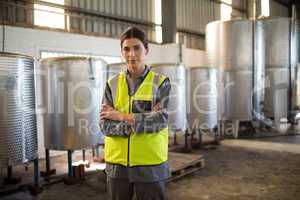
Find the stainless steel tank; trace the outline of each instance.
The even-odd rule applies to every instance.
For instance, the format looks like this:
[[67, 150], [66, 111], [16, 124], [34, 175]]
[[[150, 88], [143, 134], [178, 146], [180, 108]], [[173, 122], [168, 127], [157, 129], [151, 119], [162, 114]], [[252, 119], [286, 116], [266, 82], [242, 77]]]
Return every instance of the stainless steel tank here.
[[255, 34], [256, 42], [256, 66], [265, 69], [264, 74], [264, 95], [262, 106], [263, 111], [265, 116], [275, 120], [275, 125], [278, 127], [281, 118], [287, 118], [290, 112], [294, 107], [291, 94], [292, 94], [292, 87], [296, 81], [296, 70], [297, 62], [299, 62], [299, 46], [297, 45], [298, 37], [293, 21], [289, 18], [270, 18], [256, 21], [256, 36]]
[[218, 73], [216, 68], [206, 67], [192, 67], [187, 71], [189, 72], [188, 85], [188, 92], [189, 90], [188, 99], [188, 117], [189, 127], [193, 129], [212, 129], [218, 126]]
[[298, 50], [291, 53], [293, 54], [294, 59], [292, 63], [297, 63], [295, 69], [295, 77], [291, 77], [295, 80], [293, 83], [293, 103], [292, 105], [295, 110], [298, 110], [300, 107], [300, 63], [300, 19], [300, 9], [299, 11], [300, 6], [299, 4], [298, 9], [294, 10], [298, 13], [297, 14], [295, 17], [295, 20], [293, 20], [293, 31], [292, 40], [294, 41], [292, 49]]
[[107, 64], [100, 59], [87, 58], [83, 57], [64, 57], [60, 58], [49, 58], [41, 60], [41, 67], [45, 74], [42, 78], [43, 98], [43, 102], [47, 108], [44, 117], [44, 129], [45, 148], [56, 150], [72, 150], [88, 148], [92, 147], [97, 144], [102, 142], [103, 137], [99, 128], [99, 113], [107, 77]]
[[21, 164], [33, 160], [37, 158], [37, 128], [36, 123], [35, 100], [34, 62], [32, 57], [18, 54], [15, 54], [0, 52], [0, 94], [1, 98], [0, 105], [0, 168], [10, 166]]
[[219, 78], [221, 85], [219, 89], [220, 99], [220, 116], [226, 120], [242, 120], [263, 119], [270, 118], [277, 126], [281, 118], [285, 118], [289, 116], [289, 111], [293, 110], [296, 104], [296, 93], [291, 89], [295, 88], [297, 71], [296, 67], [299, 60], [299, 21], [288, 18], [269, 18], [257, 20], [244, 20], [222, 21], [213, 22], [207, 25], [207, 49], [210, 66], [216, 67], [220, 69], [220, 74]]
[[152, 70], [159, 73], [169, 77], [171, 84], [171, 89], [169, 99], [169, 126], [170, 130], [178, 130], [185, 131], [187, 127], [187, 112], [186, 108], [187, 104], [187, 82], [186, 78], [187, 76], [186, 67], [182, 64], [170, 63], [172, 64], [152, 64], [150, 65]]
[[206, 45], [210, 67], [216, 67], [219, 71], [219, 82], [220, 80], [219, 91], [220, 98], [219, 105], [219, 117], [225, 120], [234, 120], [247, 121], [252, 120], [252, 89], [253, 75], [252, 71], [253, 63], [253, 25], [252, 21], [246, 20], [235, 20], [233, 21], [217, 21], [208, 24], [206, 30]]

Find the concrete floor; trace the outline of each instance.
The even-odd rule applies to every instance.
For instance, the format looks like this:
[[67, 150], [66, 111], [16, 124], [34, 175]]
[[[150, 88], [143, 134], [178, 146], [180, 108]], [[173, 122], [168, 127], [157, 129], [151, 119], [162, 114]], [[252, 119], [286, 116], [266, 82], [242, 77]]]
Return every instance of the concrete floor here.
[[223, 140], [222, 144], [226, 146], [231, 146], [242, 147], [250, 149], [254, 149], [269, 150], [279, 152], [284, 152], [295, 153], [300, 154], [300, 135], [291, 135], [293, 136], [289, 136], [273, 137], [265, 138], [249, 140], [237, 140], [233, 139]]
[[[210, 149], [192, 152], [195, 154], [201, 153], [205, 157], [206, 167], [198, 172], [180, 179], [168, 185], [168, 195], [170, 200], [232, 200], [254, 200], [258, 199], [271, 200], [275, 199], [282, 200], [295, 200], [300, 199], [300, 135], [295, 136], [273, 137], [272, 138], [249, 140], [223, 140], [221, 145], [214, 149]], [[45, 200], [58, 200], [63, 199], [78, 200], [76, 199], [98, 200], [107, 199], [105, 188], [105, 178], [101, 172], [93, 175], [89, 175], [86, 180], [71, 186], [67, 186], [62, 183], [53, 184], [45, 187], [43, 192], [36, 197], [32, 197], [26, 192], [19, 192], [8, 196], [0, 197], [3, 200], [13, 199], [20, 200], [28, 199]]]

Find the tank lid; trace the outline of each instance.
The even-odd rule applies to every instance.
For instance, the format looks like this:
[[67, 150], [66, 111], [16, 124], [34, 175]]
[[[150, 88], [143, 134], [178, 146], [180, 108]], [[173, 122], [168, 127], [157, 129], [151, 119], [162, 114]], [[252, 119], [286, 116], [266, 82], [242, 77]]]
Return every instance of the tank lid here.
[[6, 52], [0, 52], [0, 56], [3, 57], [9, 57], [18, 58], [22, 58], [33, 59], [33, 57], [28, 55], [16, 53]]
[[269, 21], [284, 20], [289, 21], [292, 19], [288, 17], [274, 16], [272, 17], [265, 17], [256, 19], [255, 21]]
[[221, 24], [227, 23], [225, 24], [230, 23], [228, 24], [232, 23], [245, 22], [253, 22], [253, 20], [249, 19], [232, 19], [230, 20], [218, 20], [207, 23], [209, 24], [206, 25], [211, 26], [212, 24], [216, 24], [223, 23]]
[[285, 17], [280, 17], [274, 16], [276, 17], [269, 17], [259, 18], [255, 20], [249, 19], [237, 19], [225, 20], [221, 20], [213, 21], [207, 24], [208, 26], [212, 26], [214, 24], [220, 24], [218, 23], [227, 24], [243, 22], [251, 22], [260, 21], [277, 20], [291, 20], [291, 18]]

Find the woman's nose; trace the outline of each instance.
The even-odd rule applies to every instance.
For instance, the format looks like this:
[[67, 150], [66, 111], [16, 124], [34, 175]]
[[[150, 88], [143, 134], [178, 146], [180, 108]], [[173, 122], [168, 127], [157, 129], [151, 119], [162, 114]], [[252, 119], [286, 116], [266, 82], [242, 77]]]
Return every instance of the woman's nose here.
[[130, 50], [129, 55], [131, 56], [135, 56], [136, 54], [137, 53], [133, 50]]

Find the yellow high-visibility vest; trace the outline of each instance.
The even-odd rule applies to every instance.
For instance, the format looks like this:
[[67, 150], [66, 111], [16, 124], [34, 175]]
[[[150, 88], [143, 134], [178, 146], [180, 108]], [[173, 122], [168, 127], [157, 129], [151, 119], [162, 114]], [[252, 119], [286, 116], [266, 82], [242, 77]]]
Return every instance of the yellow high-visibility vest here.
[[[135, 133], [126, 138], [119, 136], [105, 137], [105, 161], [110, 163], [119, 164], [126, 166], [153, 165], [160, 164], [168, 160], [168, 128], [164, 128], [158, 132], [150, 133]], [[134, 100], [151, 101], [152, 103], [158, 87], [167, 78], [164, 76], [156, 73], [150, 70], [134, 95], [129, 97], [129, 95], [125, 72], [122, 72], [108, 81], [113, 98], [113, 104], [115, 109], [124, 113], [132, 113], [132, 104]]]

